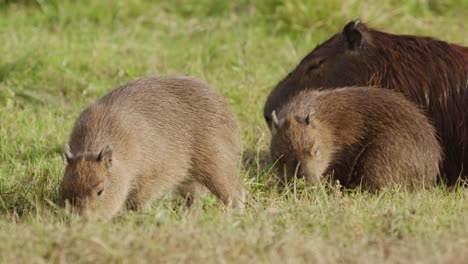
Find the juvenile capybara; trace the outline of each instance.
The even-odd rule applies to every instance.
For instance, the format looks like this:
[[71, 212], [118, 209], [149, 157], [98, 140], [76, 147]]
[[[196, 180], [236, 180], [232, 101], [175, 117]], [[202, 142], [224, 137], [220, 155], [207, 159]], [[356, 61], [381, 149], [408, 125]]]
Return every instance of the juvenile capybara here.
[[60, 188], [61, 202], [69, 201], [76, 212], [83, 215], [110, 218], [118, 213], [125, 203], [131, 209], [139, 209], [149, 204], [153, 200], [170, 191], [175, 191], [190, 200], [195, 195], [195, 191], [204, 186], [225, 204], [237, 207], [243, 207], [244, 192], [239, 173], [241, 146], [239, 131], [236, 120], [224, 99], [206, 84], [194, 78], [176, 75], [168, 75], [146, 78], [131, 82], [115, 89], [83, 111], [76, 122], [65, 150], [67, 164]]
[[300, 91], [306, 89], [330, 89], [348, 86], [371, 86], [387, 88], [403, 93], [408, 99], [423, 108], [430, 119], [434, 124], [444, 151], [444, 159], [441, 168], [444, 180], [448, 185], [452, 185], [460, 178], [467, 180], [468, 174], [468, 48], [461, 46], [426, 37], [388, 34], [368, 27], [358, 19], [347, 24], [342, 31], [317, 47], [304, 58], [295, 69], [276, 86], [268, 97], [264, 110], [264, 116], [271, 129], [271, 111], [281, 108], [289, 99]]
[[277, 162], [279, 179], [291, 179], [291, 177], [303, 177], [307, 183], [316, 183], [328, 175], [333, 180], [339, 180], [341, 185], [348, 187], [362, 186], [364, 190], [375, 191], [387, 186], [399, 185], [409, 190], [425, 186], [432, 186], [436, 181], [442, 156], [441, 149], [434, 129], [425, 116], [415, 105], [394, 91], [369, 87], [347, 87], [330, 90], [305, 90], [298, 93], [277, 114], [272, 110], [272, 125], [271, 158]]

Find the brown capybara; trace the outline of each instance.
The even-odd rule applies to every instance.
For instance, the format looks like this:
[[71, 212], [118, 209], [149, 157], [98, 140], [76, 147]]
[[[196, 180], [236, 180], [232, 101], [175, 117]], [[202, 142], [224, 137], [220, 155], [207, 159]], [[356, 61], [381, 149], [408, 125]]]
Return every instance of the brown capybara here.
[[425, 186], [432, 186], [436, 181], [442, 156], [435, 130], [426, 117], [415, 105], [394, 91], [369, 87], [346, 87], [332, 90], [305, 90], [298, 93], [277, 114], [272, 110], [272, 124], [271, 157], [277, 162], [279, 179], [303, 178], [308, 183], [316, 183], [325, 177], [330, 176], [332, 181], [339, 180], [341, 185], [347, 187], [362, 186], [363, 190], [376, 191], [387, 186], [399, 185], [409, 190]]
[[264, 116], [271, 129], [271, 111], [281, 108], [289, 99], [300, 91], [306, 89], [330, 89], [348, 86], [371, 86], [387, 88], [403, 93], [409, 100], [422, 107], [434, 124], [444, 151], [444, 159], [441, 170], [444, 181], [449, 185], [453, 185], [459, 178], [467, 180], [468, 174], [468, 48], [461, 46], [426, 37], [388, 34], [368, 27], [357, 19], [347, 24], [342, 31], [317, 47], [303, 59], [297, 67], [274, 88], [267, 100], [264, 110]]
[[116, 88], [82, 112], [75, 124], [65, 151], [67, 164], [60, 188], [61, 202], [69, 201], [76, 212], [82, 215], [109, 218], [117, 214], [125, 202], [130, 209], [139, 209], [149, 204], [153, 200], [170, 191], [176, 191], [190, 200], [195, 194], [195, 190], [203, 186], [226, 204], [236, 207], [243, 207], [244, 191], [239, 174], [241, 149], [240, 136], [236, 120], [224, 99], [205, 83], [191, 77], [175, 75], [168, 75], [141, 79]]

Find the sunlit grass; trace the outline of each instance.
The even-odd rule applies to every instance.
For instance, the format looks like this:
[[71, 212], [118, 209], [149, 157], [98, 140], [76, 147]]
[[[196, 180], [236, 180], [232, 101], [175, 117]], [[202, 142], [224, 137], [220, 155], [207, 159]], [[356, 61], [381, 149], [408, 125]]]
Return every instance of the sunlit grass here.
[[[442, 187], [410, 193], [399, 190], [385, 190], [377, 194], [364, 193], [357, 190], [331, 191], [316, 187], [304, 187], [300, 182], [286, 191], [265, 185], [271, 170], [268, 160], [269, 133], [263, 121], [262, 110], [268, 91], [316, 45], [340, 30], [347, 21], [360, 17], [372, 26], [391, 32], [434, 36], [452, 42], [467, 45], [466, 22], [468, 6], [466, 1], [280, 1], [142, 1], [12, 1], [0, 0], [0, 158], [0, 260], [7, 263], [42, 262], [234, 262], [238, 263], [277, 262], [336, 263], [387, 262], [461, 263], [468, 257], [467, 192], [464, 188], [448, 191]], [[203, 198], [200, 207], [186, 211], [168, 197], [145, 212], [124, 212], [111, 223], [85, 223], [68, 217], [56, 208], [57, 190], [64, 168], [62, 152], [75, 118], [87, 105], [115, 87], [138, 77], [166, 73], [180, 73], [192, 75], [208, 82], [225, 97], [238, 118], [242, 131], [244, 150], [243, 176], [249, 195], [246, 212], [242, 214], [225, 208], [211, 197]]]

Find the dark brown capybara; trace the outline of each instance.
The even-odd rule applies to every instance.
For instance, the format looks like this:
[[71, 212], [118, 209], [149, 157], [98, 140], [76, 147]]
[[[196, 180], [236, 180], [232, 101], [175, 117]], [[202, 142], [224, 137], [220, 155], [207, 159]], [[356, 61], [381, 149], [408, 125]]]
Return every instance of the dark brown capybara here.
[[121, 86], [112, 91], [82, 112], [75, 124], [65, 151], [67, 164], [60, 188], [61, 202], [69, 201], [78, 214], [103, 218], [110, 218], [117, 214], [125, 202], [130, 209], [139, 209], [149, 204], [153, 200], [170, 191], [176, 191], [190, 200], [201, 187], [205, 187], [226, 204], [242, 208], [245, 193], [240, 179], [239, 166], [241, 151], [241, 143], [237, 122], [224, 99], [205, 83], [190, 77], [175, 75], [168, 75], [141, 79]]
[[416, 103], [425, 110], [430, 120], [434, 123], [444, 151], [444, 158], [441, 170], [445, 182], [449, 185], [453, 185], [460, 178], [466, 180], [468, 176], [468, 48], [427, 37], [388, 34], [368, 27], [358, 19], [347, 24], [342, 31], [317, 47], [302, 60], [296, 68], [275, 87], [267, 99], [264, 111], [265, 120], [271, 130], [271, 111], [280, 109], [289, 99], [300, 91], [306, 89], [329, 89], [348, 86], [371, 86], [388, 88], [402, 93], [410, 100]]
[[433, 186], [436, 181], [442, 156], [441, 148], [434, 128], [420, 109], [402, 95], [390, 90], [367, 87], [348, 87], [331, 90], [304, 90], [295, 95], [277, 114], [272, 110], [272, 123], [271, 158], [277, 162], [279, 180], [303, 177], [306, 183], [316, 183], [329, 175], [332, 181], [339, 180], [341, 185], [348, 187], [362, 186], [363, 190], [376, 191], [384, 187], [401, 186], [409, 190], [416, 188]]

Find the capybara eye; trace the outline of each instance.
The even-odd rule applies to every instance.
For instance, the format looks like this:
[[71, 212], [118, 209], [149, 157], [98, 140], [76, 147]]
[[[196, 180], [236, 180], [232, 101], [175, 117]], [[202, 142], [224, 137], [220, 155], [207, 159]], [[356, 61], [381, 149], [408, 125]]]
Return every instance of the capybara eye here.
[[101, 196], [104, 190], [105, 189], [102, 189], [97, 192], [97, 196]]
[[317, 155], [319, 153], [319, 149], [316, 147], [313, 148], [311, 153], [314, 155]]
[[326, 60], [325, 58], [322, 59], [317, 62], [318, 63], [313, 64], [308, 67], [307, 72], [308, 73], [320, 67]]

